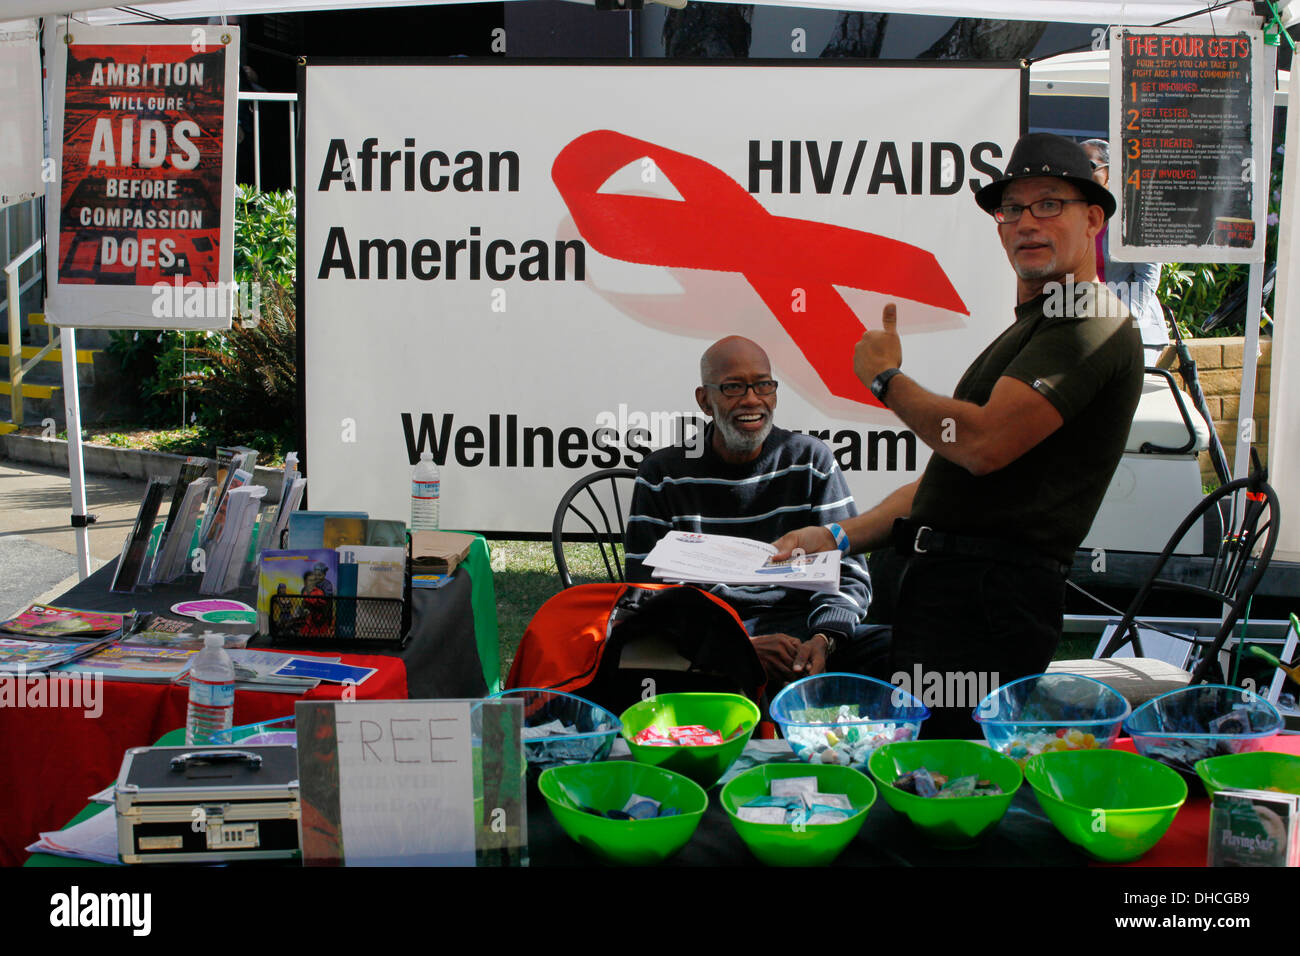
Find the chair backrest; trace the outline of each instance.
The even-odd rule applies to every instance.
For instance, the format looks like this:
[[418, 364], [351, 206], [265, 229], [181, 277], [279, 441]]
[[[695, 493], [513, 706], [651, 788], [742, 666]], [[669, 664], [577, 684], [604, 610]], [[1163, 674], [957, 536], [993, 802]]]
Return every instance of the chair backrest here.
[[[1141, 656], [1136, 620], [1153, 589], [1168, 590], [1215, 600], [1226, 613], [1214, 640], [1202, 645], [1205, 649], [1192, 680], [1201, 681], [1216, 664], [1216, 658], [1269, 566], [1275, 545], [1280, 519], [1280, 507], [1275, 491], [1257, 473], [1226, 483], [1203, 498], [1178, 526], [1128, 607], [1102, 657], [1109, 657], [1130, 642]], [[1211, 518], [1221, 520], [1222, 532], [1207, 571], [1192, 580], [1173, 580], [1159, 576], [1185, 536], [1212, 510]]]
[[553, 521], [552, 538], [554, 556], [563, 589], [573, 585], [564, 548], [566, 538], [570, 541], [594, 541], [598, 546], [608, 579], [612, 583], [624, 582], [622, 553], [625, 530], [625, 514], [631, 502], [636, 473], [634, 469], [619, 468], [604, 470], [585, 476], [573, 484], [560, 499]]

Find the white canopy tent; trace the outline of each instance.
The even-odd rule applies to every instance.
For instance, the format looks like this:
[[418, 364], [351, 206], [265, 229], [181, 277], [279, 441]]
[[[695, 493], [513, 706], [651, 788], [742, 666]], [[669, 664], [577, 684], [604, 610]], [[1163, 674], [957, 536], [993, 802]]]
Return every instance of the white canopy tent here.
[[[1014, 19], [1127, 26], [1148, 26], [1183, 17], [1178, 25], [1223, 31], [1260, 25], [1252, 3], [1241, 0], [1036, 0], [1030, 5], [1021, 0], [753, 0], [761, 4], [789, 7], [938, 16]], [[1300, 333], [1286, 334], [1300, 312], [1300, 298], [1291, 289], [1300, 272], [1300, 219], [1296, 213], [1297, 168], [1288, 164], [1283, 188], [1275, 327], [1269, 445], [1271, 474], [1287, 515], [1300, 515], [1300, 378], [1293, 382], [1280, 373], [1288, 365], [1300, 365]], [[100, 8], [76, 14], [77, 18], [96, 23], [149, 21], [154, 18], [182, 19], [264, 13], [425, 5], [456, 0], [156, 0], [126, 8]], [[1105, 51], [1056, 58], [1036, 66], [1030, 80], [1041, 87], [1034, 92], [1095, 96], [1104, 84]], [[1249, 424], [1253, 410], [1258, 323], [1248, 323], [1246, 356], [1241, 405], [1241, 426]], [[6, 19], [69, 13], [65, 0], [10, 0], [1, 8]], [[1300, 560], [1300, 519], [1281, 524], [1276, 556], [1288, 560]], [[1252, 266], [1247, 314], [1259, 314], [1262, 268]], [[1244, 475], [1252, 431], [1238, 430], [1236, 475]], [[1300, 0], [1278, 2], [1284, 26], [1300, 21]], [[1287, 141], [1300, 150], [1300, 115], [1288, 118]], [[75, 414], [76, 387], [69, 387], [69, 414]], [[70, 447], [78, 437], [70, 430]], [[70, 461], [80, 450], [70, 448]]]
[[[1038, 21], [1127, 25], [1151, 25], [1182, 16], [1197, 15], [1185, 25], [1226, 29], [1258, 25], [1250, 3], [1218, 0], [1032, 0], [1031, 4], [1021, 0], [750, 0], [758, 4], [799, 8], [996, 19], [1032, 19]], [[420, 6], [465, 0], [157, 0], [129, 5], [129, 9], [105, 7], [79, 15], [90, 22], [133, 22], [151, 19], [150, 14], [172, 19], [378, 7]], [[15, 0], [4, 5], [13, 8], [12, 17], [69, 13], [66, 0]], [[1286, 26], [1300, 20], [1300, 0], [1286, 0], [1278, 5]]]

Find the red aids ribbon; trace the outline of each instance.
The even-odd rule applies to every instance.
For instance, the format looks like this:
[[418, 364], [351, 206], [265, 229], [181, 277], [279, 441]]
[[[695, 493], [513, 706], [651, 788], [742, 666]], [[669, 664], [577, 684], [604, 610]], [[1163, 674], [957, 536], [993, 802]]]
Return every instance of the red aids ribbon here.
[[[577, 137], [560, 151], [551, 169], [553, 179], [582, 237], [601, 254], [633, 263], [742, 273], [835, 396], [873, 405], [881, 405], [852, 372], [852, 353], [864, 326], [833, 286], [838, 285], [873, 291], [969, 315], [968, 309], [931, 252], [903, 242], [848, 228], [773, 215], [726, 173], [699, 159], [609, 130], [596, 130]], [[597, 192], [611, 175], [641, 157], [649, 157], [674, 185], [683, 201]], [[796, 311], [796, 290], [802, 290], [803, 311]]]

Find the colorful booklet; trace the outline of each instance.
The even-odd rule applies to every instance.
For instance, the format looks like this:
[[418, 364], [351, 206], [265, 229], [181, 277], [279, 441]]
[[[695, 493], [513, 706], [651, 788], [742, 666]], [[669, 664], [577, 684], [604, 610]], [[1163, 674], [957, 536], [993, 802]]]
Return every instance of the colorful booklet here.
[[204, 645], [204, 637], [211, 634], [220, 633], [226, 648], [244, 648], [253, 635], [208, 631], [206, 627], [201, 634], [197, 629], [198, 625], [194, 622], [176, 620], [154, 615], [138, 630], [122, 638], [118, 644], [181, 650], [200, 650]]
[[368, 520], [368, 514], [364, 512], [294, 511], [288, 517], [288, 548], [294, 550], [308, 549], [325, 547], [325, 521], [331, 518], [346, 518]]
[[60, 665], [54, 670], [61, 673], [102, 674], [104, 679], [153, 683], [171, 683], [188, 671], [197, 650], [125, 645], [117, 642], [76, 661]]
[[91, 611], [36, 604], [32, 604], [25, 610], [7, 621], [0, 622], [0, 631], [52, 641], [62, 640], [77, 641], [87, 637], [111, 634], [134, 622], [134, 612], [116, 613]]
[[1284, 792], [1225, 789], [1215, 792], [1212, 802], [1208, 848], [1208, 865], [1231, 867], [1300, 867], [1300, 795]]
[[54, 642], [13, 638], [0, 638], [0, 673], [13, 673], [45, 671], [78, 659], [114, 643], [112, 635], [76, 643]]
[[[335, 597], [339, 594], [338, 555], [334, 550], [316, 549], [266, 550], [261, 554], [257, 605], [259, 628], [264, 635], [272, 632], [272, 624], [277, 635], [292, 634], [298, 636], [332, 636], [334, 632]], [[287, 600], [273, 602], [276, 596]]]
[[406, 550], [406, 526], [403, 521], [378, 519], [370, 519], [366, 525], [366, 539], [364, 543], [368, 546], [381, 547], [397, 547]]

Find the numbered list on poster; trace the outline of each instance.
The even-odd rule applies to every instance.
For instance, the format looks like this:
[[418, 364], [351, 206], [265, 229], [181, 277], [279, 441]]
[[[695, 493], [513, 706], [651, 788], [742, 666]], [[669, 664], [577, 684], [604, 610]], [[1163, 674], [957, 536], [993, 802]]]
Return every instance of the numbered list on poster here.
[[1181, 32], [1119, 31], [1119, 132], [1112, 143], [1112, 177], [1121, 172], [1122, 247], [1146, 261], [1241, 261], [1262, 255], [1263, 242], [1257, 242], [1255, 170], [1261, 159], [1256, 145], [1261, 133], [1253, 91], [1252, 66], [1258, 58], [1255, 39], [1248, 33], [1215, 36]]

